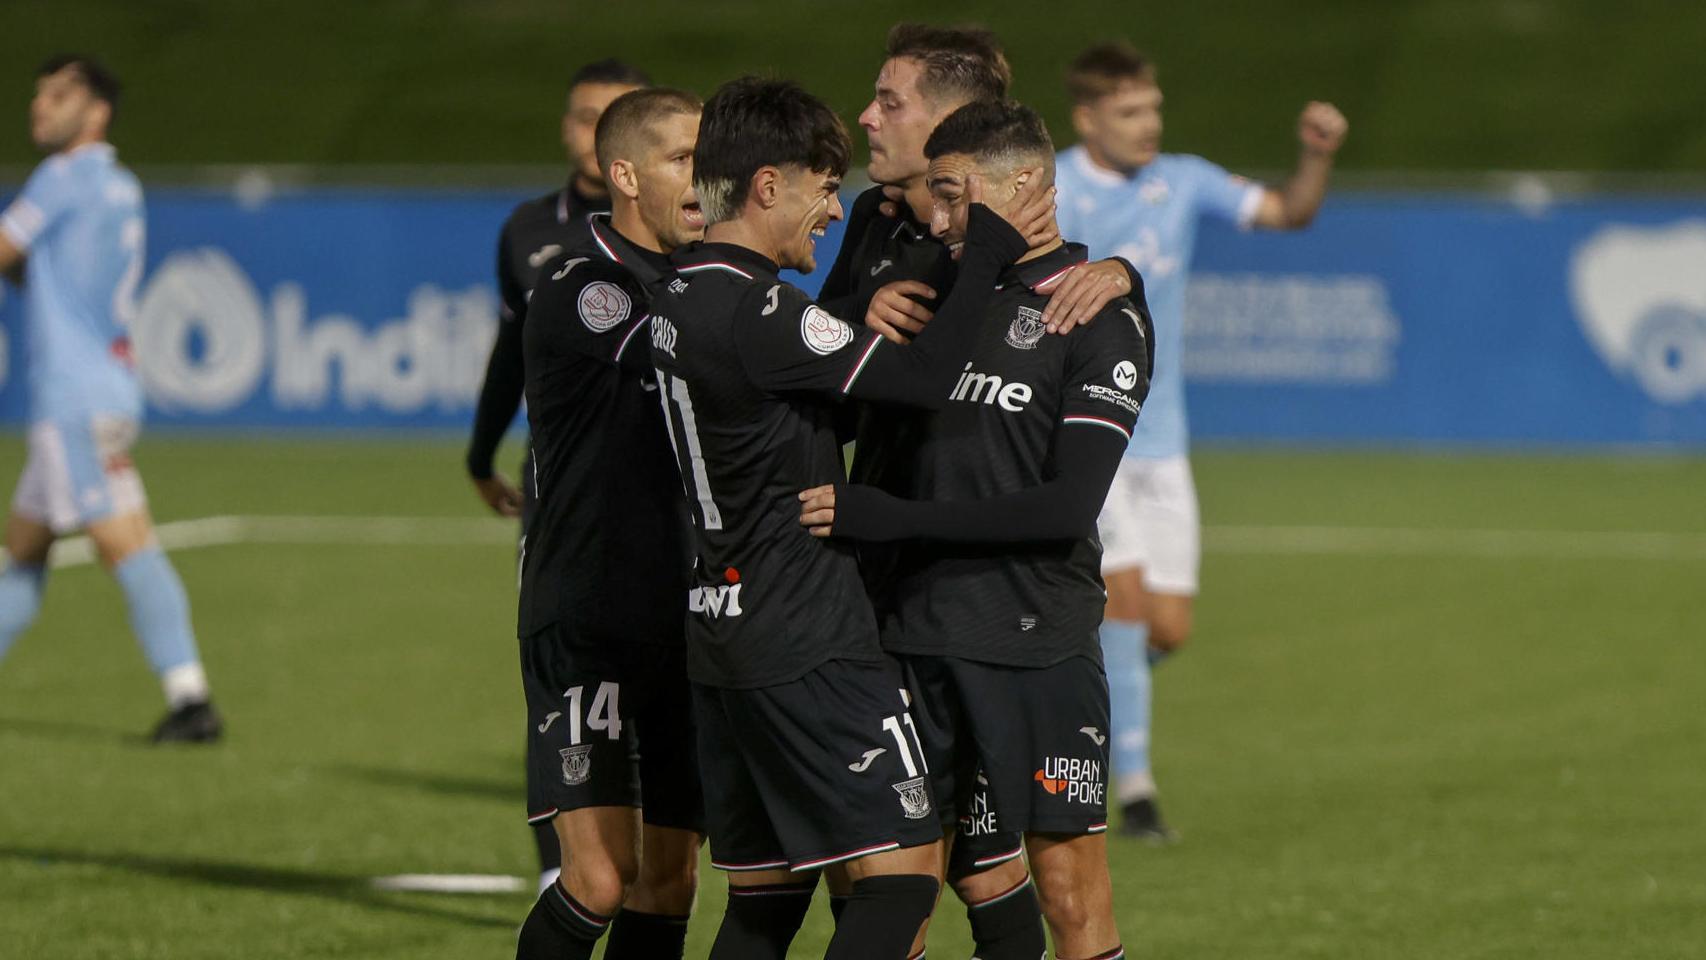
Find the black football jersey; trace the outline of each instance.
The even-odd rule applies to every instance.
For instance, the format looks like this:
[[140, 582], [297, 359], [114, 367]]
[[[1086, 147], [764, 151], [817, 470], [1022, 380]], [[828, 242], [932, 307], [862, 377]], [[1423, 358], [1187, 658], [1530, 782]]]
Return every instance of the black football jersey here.
[[694, 521], [696, 558], [688, 605], [688, 666], [693, 680], [714, 686], [753, 687], [789, 682], [830, 659], [880, 659], [876, 622], [850, 545], [812, 537], [799, 523], [801, 490], [845, 480], [836, 424], [837, 403], [846, 398], [938, 406], [971, 348], [999, 269], [1025, 251], [1020, 235], [979, 204], [972, 209], [961, 274], [978, 278], [965, 295], [948, 298], [932, 325], [908, 347], [896, 346], [862, 326], [846, 323], [779, 278], [776, 264], [746, 247], [706, 242], [675, 255], [679, 278], [653, 301], [651, 348], [677, 463]]
[[528, 299], [542, 266], [588, 241], [586, 229], [588, 215], [609, 210], [609, 198], [587, 198], [568, 186], [517, 205], [504, 223], [497, 243], [496, 274], [500, 298], [499, 325], [477, 405], [473, 431], [466, 457], [470, 475], [481, 479], [493, 475], [493, 455], [514, 418], [524, 391], [523, 350], [521, 330], [528, 307]]
[[[821, 305], [852, 322], [862, 322], [871, 299], [881, 287], [899, 280], [922, 281], [944, 297], [955, 275], [955, 265], [945, 244], [931, 236], [929, 226], [913, 220], [905, 211], [898, 217], [883, 217], [875, 207], [885, 199], [880, 186], [874, 186], [856, 198], [842, 246], [819, 295]], [[940, 299], [923, 302], [933, 310]]]
[[688, 561], [686, 508], [659, 406], [645, 328], [649, 303], [671, 269], [667, 257], [633, 246], [612, 228], [606, 215], [591, 217], [584, 241], [549, 262], [535, 287], [524, 332], [526, 393], [539, 503], [523, 539], [519, 631], [523, 637], [560, 621], [589, 639], [626, 643], [681, 644]]
[[[1149, 384], [1148, 325], [1130, 299], [1114, 299], [1093, 322], [1063, 335], [1047, 335], [1040, 316], [1048, 298], [1033, 291], [1084, 260], [1084, 247], [1070, 244], [1006, 270], [979, 329], [976, 349], [940, 411], [916, 416], [919, 429], [908, 446], [889, 451], [911, 464], [904, 478], [889, 477], [888, 491], [910, 500], [978, 500], [1014, 493], [1049, 481], [1056, 438], [1062, 430], [1108, 430], [1129, 440]], [[896, 652], [952, 656], [1020, 667], [1041, 667], [1081, 654], [1101, 658], [1097, 634], [1105, 602], [1098, 541], [1091, 537], [1073, 541], [976, 545], [913, 541], [900, 545], [883, 617], [883, 645]]]

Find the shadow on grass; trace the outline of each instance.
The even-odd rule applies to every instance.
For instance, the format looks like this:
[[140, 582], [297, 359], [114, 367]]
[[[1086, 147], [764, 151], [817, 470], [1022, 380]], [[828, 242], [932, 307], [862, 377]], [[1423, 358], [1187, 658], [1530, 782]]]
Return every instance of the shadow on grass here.
[[151, 744], [149, 736], [142, 732], [121, 730], [110, 727], [73, 721], [43, 720], [24, 718], [0, 717], [0, 733], [14, 733], [32, 738], [80, 741], [105, 741], [111, 744], [126, 746], [143, 746]]
[[518, 811], [525, 802], [525, 787], [522, 781], [522, 765], [520, 759], [512, 763], [513, 773], [506, 777], [481, 778], [433, 772], [342, 764], [327, 765], [320, 768], [336, 776], [370, 785], [431, 793], [444, 796], [503, 801], [515, 804]]
[[[82, 851], [24, 847], [0, 846], [0, 858], [46, 866], [68, 865], [97, 867], [222, 888], [251, 890], [283, 895], [320, 899], [378, 911], [428, 918], [472, 926], [492, 928], [514, 928], [519, 918], [485, 916], [418, 901], [422, 897], [438, 899], [444, 895], [387, 893], [371, 886], [371, 878], [215, 860], [120, 853], [101, 855]], [[480, 898], [488, 903], [493, 897], [509, 895], [485, 895]]]

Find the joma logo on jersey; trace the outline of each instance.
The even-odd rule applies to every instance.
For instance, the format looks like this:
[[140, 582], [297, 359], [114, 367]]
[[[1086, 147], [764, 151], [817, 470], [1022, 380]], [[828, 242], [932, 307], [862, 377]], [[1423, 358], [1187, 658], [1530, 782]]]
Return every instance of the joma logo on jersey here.
[[654, 316], [651, 321], [651, 337], [653, 347], [671, 357], [675, 357], [675, 347], [678, 336], [678, 331], [670, 321], [660, 316]]
[[1045, 758], [1042, 767], [1035, 772], [1033, 779], [1051, 796], [1063, 796], [1067, 801], [1091, 805], [1105, 803], [1105, 782], [1103, 776], [1103, 764], [1099, 761], [1055, 756]]
[[973, 371], [971, 363], [967, 363], [964, 371], [950, 394], [950, 400], [996, 405], [1009, 412], [1021, 412], [1033, 398], [1033, 391], [1029, 385], [1019, 382], [1006, 383], [1000, 376]]
[[740, 593], [744, 584], [737, 583], [713, 586], [692, 588], [689, 594], [689, 610], [693, 613], [705, 614], [714, 619], [724, 616], [737, 617], [743, 613], [740, 603]]

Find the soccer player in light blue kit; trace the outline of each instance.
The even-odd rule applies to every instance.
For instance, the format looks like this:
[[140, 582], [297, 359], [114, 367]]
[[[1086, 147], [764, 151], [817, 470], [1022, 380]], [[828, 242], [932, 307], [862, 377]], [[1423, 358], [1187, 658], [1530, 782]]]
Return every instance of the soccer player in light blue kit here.
[[1125, 43], [1106, 43], [1088, 49], [1070, 66], [1066, 82], [1074, 102], [1073, 123], [1081, 142], [1058, 157], [1059, 223], [1063, 235], [1087, 244], [1093, 257], [1125, 257], [1142, 273], [1155, 327], [1156, 353], [1150, 394], [1099, 520], [1108, 603], [1101, 635], [1113, 709], [1113, 762], [1125, 833], [1162, 842], [1171, 836], [1160, 817], [1149, 760], [1150, 666], [1182, 646], [1190, 633], [1200, 554], [1198, 507], [1189, 463], [1182, 362], [1185, 289], [1200, 216], [1213, 216], [1247, 228], [1294, 230], [1309, 225], [1322, 203], [1335, 156], [1349, 128], [1344, 116], [1330, 104], [1313, 101], [1302, 110], [1298, 127], [1301, 150], [1296, 170], [1281, 188], [1267, 187], [1241, 178], [1198, 156], [1160, 153], [1162, 95], [1152, 65]]
[[0, 273], [22, 287], [29, 347], [30, 424], [27, 462], [16, 489], [6, 527], [4, 569], [0, 574], [0, 656], [33, 621], [39, 609], [49, 554], [56, 537], [83, 529], [124, 592], [133, 629], [164, 689], [169, 711], [153, 732], [154, 741], [208, 742], [222, 732], [192, 633], [188, 601], [181, 581], [155, 538], [141, 481], [129, 455], [144, 404], [125, 336], [142, 270], [145, 227], [141, 187], [106, 140], [120, 91], [116, 78], [89, 57], [63, 56], [48, 61], [39, 70], [30, 114], [32, 140], [47, 156], [0, 217]]

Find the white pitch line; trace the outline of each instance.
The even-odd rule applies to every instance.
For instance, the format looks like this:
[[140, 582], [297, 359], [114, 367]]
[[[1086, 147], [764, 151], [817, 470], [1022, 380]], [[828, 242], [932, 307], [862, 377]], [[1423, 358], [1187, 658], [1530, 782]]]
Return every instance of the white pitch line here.
[[[1611, 559], [1706, 560], [1706, 534], [1653, 531], [1560, 531], [1468, 528], [1395, 528], [1311, 526], [1210, 526], [1204, 529], [1204, 548], [1211, 553], [1239, 555], [1279, 555], [1472, 557], [1498, 559]], [[225, 515], [169, 522], [155, 528], [162, 546], [172, 551], [237, 544], [368, 546], [468, 546], [508, 544], [515, 540], [515, 524], [492, 517]], [[86, 537], [73, 537], [55, 545], [51, 566], [64, 568], [94, 563], [94, 549]]]
[[383, 890], [464, 894], [487, 894], [521, 892], [529, 889], [527, 881], [520, 877], [484, 874], [401, 874], [371, 878], [371, 884], [374, 888]]
[[1691, 560], [1706, 559], [1706, 534], [1647, 531], [1562, 531], [1460, 528], [1398, 528], [1299, 526], [1209, 526], [1203, 531], [1206, 551], [1233, 554], [1313, 554], [1317, 555], [1471, 557], [1499, 559], [1628, 559]]

